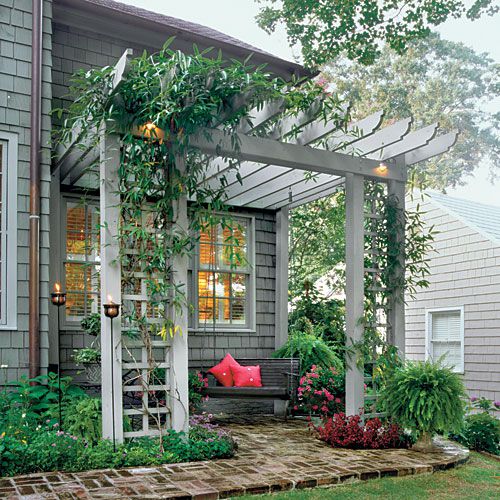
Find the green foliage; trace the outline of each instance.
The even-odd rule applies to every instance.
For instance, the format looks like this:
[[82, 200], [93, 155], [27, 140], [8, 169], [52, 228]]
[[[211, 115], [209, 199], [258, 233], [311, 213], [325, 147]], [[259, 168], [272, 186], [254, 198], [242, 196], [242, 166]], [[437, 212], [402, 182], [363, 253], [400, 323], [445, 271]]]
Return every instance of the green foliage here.
[[335, 299], [323, 299], [317, 293], [313, 285], [306, 282], [305, 292], [298, 300], [294, 302], [294, 307], [292, 311], [289, 315], [289, 326], [292, 327], [301, 318], [307, 318], [316, 330], [321, 332], [321, 337], [327, 342], [342, 349], [345, 341], [345, 304], [343, 300]]
[[71, 434], [83, 439], [90, 443], [94, 444], [98, 442], [101, 437], [102, 425], [102, 404], [100, 398], [84, 398], [75, 401], [66, 408], [64, 419], [64, 429]]
[[313, 283], [317, 280], [328, 275], [329, 279], [329, 285], [333, 292], [339, 293], [343, 292], [345, 252], [345, 194], [343, 189], [335, 194], [296, 208], [290, 211], [290, 229], [289, 264], [290, 273], [289, 286], [289, 292], [292, 298], [301, 297], [304, 290], [304, 283]]
[[93, 313], [81, 320], [81, 326], [85, 333], [96, 337], [100, 335], [101, 331], [101, 314], [97, 313]]
[[74, 349], [73, 359], [77, 365], [88, 363], [100, 363], [101, 357], [100, 350], [90, 347], [88, 348]]
[[461, 43], [444, 40], [437, 34], [431, 34], [428, 38], [410, 43], [407, 53], [400, 56], [387, 47], [383, 48], [380, 58], [371, 66], [355, 64], [344, 58], [337, 59], [334, 64], [325, 67], [323, 72], [324, 84], [333, 87], [338, 94], [352, 102], [354, 119], [360, 119], [380, 109], [384, 111], [385, 125], [412, 116], [416, 128], [438, 122], [443, 130], [459, 129], [458, 141], [450, 151], [412, 167], [411, 184], [441, 190], [463, 184], [478, 165], [484, 162], [491, 165], [491, 177], [495, 176], [500, 160], [500, 137], [498, 133], [500, 116], [484, 105], [498, 96], [500, 85], [499, 66], [487, 54], [479, 53]]
[[381, 1], [371, 0], [362, 0], [331, 2], [320, 2], [316, 0], [256, 0], [264, 4], [257, 18], [259, 26], [269, 33], [273, 33], [277, 26], [283, 24], [286, 30], [290, 45], [300, 44], [305, 63], [310, 67], [317, 67], [333, 60], [344, 52], [349, 59], [370, 65], [380, 54], [380, 47], [384, 42], [398, 53], [405, 53], [411, 40], [423, 38], [429, 35], [432, 28], [443, 23], [448, 19], [463, 17], [473, 20], [484, 14], [497, 13], [499, 8], [493, 0], [475, 0], [471, 3], [460, 0], [408, 0], [404, 1], [388, 0]]
[[170, 430], [162, 440], [155, 438], [139, 438], [117, 445], [115, 453], [111, 440], [101, 440], [91, 443], [79, 436], [74, 435], [67, 431], [59, 431], [57, 425], [50, 422], [35, 426], [28, 426], [26, 432], [0, 433], [0, 476], [9, 476], [36, 472], [61, 470], [71, 472], [95, 469], [156, 465], [186, 461], [207, 460], [215, 458], [231, 458], [234, 454], [237, 445], [229, 433], [219, 428], [206, 417], [192, 424], [189, 435]]
[[500, 420], [486, 412], [482, 412], [476, 414], [468, 415], [465, 419], [462, 431], [457, 437], [458, 441], [471, 449], [478, 451], [485, 451], [493, 454], [500, 455]]
[[438, 362], [425, 361], [427, 362], [408, 362], [403, 366], [395, 369], [383, 388], [381, 394], [381, 401], [385, 406], [388, 416], [400, 424], [403, 428], [407, 428], [416, 436], [426, 434], [458, 432], [462, 424], [465, 407], [463, 399], [465, 398], [465, 389], [460, 376]]
[[310, 370], [313, 365], [321, 366], [327, 369], [333, 367], [339, 372], [343, 372], [343, 365], [342, 360], [331, 346], [321, 337], [321, 333], [315, 328], [307, 318], [299, 318], [295, 324], [291, 329], [286, 343], [273, 353], [273, 357], [280, 358], [298, 358], [300, 361], [300, 368], [302, 375]]

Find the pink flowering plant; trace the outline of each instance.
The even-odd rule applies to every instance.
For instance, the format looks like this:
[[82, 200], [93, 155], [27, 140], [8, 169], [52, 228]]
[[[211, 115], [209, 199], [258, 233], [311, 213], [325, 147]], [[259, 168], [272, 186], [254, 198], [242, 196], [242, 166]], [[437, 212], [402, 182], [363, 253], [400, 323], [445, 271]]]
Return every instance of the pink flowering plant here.
[[305, 412], [310, 415], [318, 415], [324, 418], [340, 412], [344, 410], [344, 374], [334, 367], [326, 368], [317, 365], [313, 365], [310, 370], [300, 378], [298, 390], [297, 404], [293, 410]]
[[200, 408], [203, 402], [208, 401], [208, 396], [204, 395], [204, 391], [208, 386], [208, 378], [203, 375], [200, 371], [195, 372], [189, 372], [189, 407], [190, 413], [196, 413]]

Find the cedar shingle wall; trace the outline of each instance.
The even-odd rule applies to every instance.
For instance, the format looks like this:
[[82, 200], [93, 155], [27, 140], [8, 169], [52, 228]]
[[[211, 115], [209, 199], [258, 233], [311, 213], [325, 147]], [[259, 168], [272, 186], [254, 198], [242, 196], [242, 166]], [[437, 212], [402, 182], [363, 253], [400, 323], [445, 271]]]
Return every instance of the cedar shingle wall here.
[[[18, 195], [17, 199], [18, 247], [18, 257], [17, 276], [18, 281], [17, 320], [17, 331], [0, 331], [0, 352], [1, 364], [10, 366], [7, 370], [0, 370], [0, 384], [6, 379], [12, 380], [28, 373], [28, 277], [29, 183], [31, 66], [31, 0], [0, 0], [0, 130], [18, 134]], [[40, 297], [41, 366], [46, 369], [48, 362], [48, 292], [49, 270], [49, 225], [50, 153], [49, 145], [51, 124], [49, 114], [51, 107], [51, 45], [52, 41], [51, 12], [51, 1], [44, 1], [43, 33], [42, 104], [42, 139], [40, 247]]]
[[438, 253], [432, 255], [431, 268], [430, 287], [419, 292], [416, 300], [407, 299], [406, 320], [407, 337], [406, 342], [406, 352], [410, 359], [425, 359], [425, 309], [464, 306], [465, 348], [465, 382], [470, 395], [487, 397], [496, 400], [500, 400], [500, 245], [496, 244], [434, 204], [428, 202], [422, 207], [427, 213], [425, 217], [428, 225], [434, 224], [439, 233], [436, 238], [435, 249]]

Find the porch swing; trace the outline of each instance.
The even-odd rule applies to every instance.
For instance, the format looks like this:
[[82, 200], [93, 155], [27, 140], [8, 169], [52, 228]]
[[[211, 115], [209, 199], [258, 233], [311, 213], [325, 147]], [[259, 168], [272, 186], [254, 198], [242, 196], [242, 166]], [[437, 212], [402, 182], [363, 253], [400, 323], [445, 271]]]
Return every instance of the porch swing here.
[[[217, 379], [205, 366], [205, 340], [211, 333], [213, 354], [211, 361], [212, 366], [223, 361], [218, 358], [216, 352], [217, 329], [214, 321], [211, 328], [207, 328], [206, 318], [203, 325], [201, 348], [201, 365], [200, 370], [204, 377], [208, 378], [208, 387], [204, 389], [203, 393], [210, 398], [215, 399], [273, 400], [285, 401], [284, 415], [288, 415], [290, 401], [294, 400], [297, 390], [300, 371], [300, 363], [298, 358], [232, 358], [243, 367], [260, 366], [261, 386], [224, 386]], [[263, 337], [259, 337], [259, 343], [262, 344]], [[226, 352], [223, 358], [231, 353]]]

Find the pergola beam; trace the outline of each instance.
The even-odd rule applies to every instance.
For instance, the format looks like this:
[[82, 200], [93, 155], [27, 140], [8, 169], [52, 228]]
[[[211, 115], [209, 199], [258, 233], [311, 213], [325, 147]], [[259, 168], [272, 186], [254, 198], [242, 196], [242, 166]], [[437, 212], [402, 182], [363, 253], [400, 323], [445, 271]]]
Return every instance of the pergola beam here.
[[382, 179], [386, 180], [391, 179], [406, 181], [406, 173], [400, 169], [390, 167], [383, 173], [377, 171], [378, 161], [362, 158], [358, 158], [345, 154], [279, 142], [264, 138], [247, 136], [242, 134], [227, 135], [218, 130], [204, 128], [190, 139], [190, 145], [198, 149], [205, 154], [222, 156], [236, 159], [242, 161], [250, 161], [281, 166], [319, 173], [323, 173], [342, 176], [348, 173], [358, 174], [369, 178]]
[[414, 151], [405, 154], [405, 164], [409, 166], [447, 152], [455, 143], [458, 137], [458, 129], [435, 138], [426, 145]]

